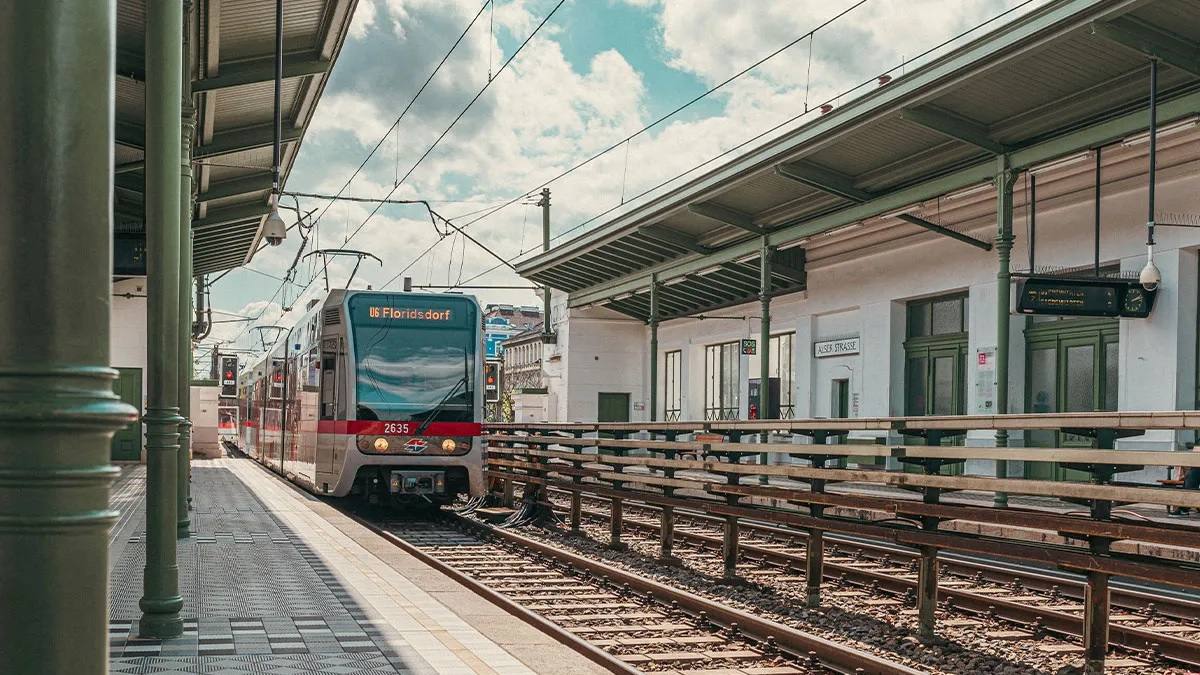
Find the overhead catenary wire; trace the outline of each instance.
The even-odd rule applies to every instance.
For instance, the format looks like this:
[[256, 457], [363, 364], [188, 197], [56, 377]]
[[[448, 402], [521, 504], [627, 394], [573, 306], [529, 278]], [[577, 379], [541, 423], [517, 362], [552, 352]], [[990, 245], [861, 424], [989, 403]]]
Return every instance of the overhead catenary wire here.
[[[391, 197], [399, 188], [437, 147], [489, 88], [498, 77], [502, 74], [548, 22], [566, 1], [560, 0], [509, 57], [500, 66], [497, 70], [494, 77], [489, 79], [476, 93], [435, 140], [396, 183], [388, 193], [385, 199]], [[363, 229], [378, 212], [383, 205], [376, 206], [356, 229], [344, 240], [343, 244], [347, 243]]]
[[[489, 211], [463, 224], [464, 229], [500, 210], [507, 208], [541, 188], [559, 180], [590, 164], [601, 157], [624, 145], [627, 151], [632, 140], [686, 109], [715, 92], [786, 51], [806, 38], [810, 38], [810, 62], [809, 66], [811, 75], [811, 38], [815, 33], [867, 3], [870, 0], [859, 0], [805, 33], [703, 92], [666, 113], [623, 139], [616, 142], [531, 189], [502, 203], [495, 209]], [[435, 243], [423, 252], [407, 266], [405, 270], [435, 247], [439, 242]], [[384, 287], [388, 286], [403, 274], [403, 270], [385, 283]], [[511, 267], [511, 262], [524, 253], [523, 251], [517, 256], [506, 260], [505, 264]], [[798, 119], [799, 115], [784, 122], [786, 124]], [[643, 196], [649, 191], [644, 191], [632, 199]], [[501, 266], [496, 266], [486, 271], [490, 273]], [[767, 132], [780, 128], [784, 124], [780, 124]], [[760, 134], [750, 141], [760, 138], [766, 134]], [[625, 203], [623, 193], [620, 205]], [[697, 167], [679, 175], [685, 175]], [[624, 177], [621, 191], [624, 192]], [[741, 143], [738, 147], [742, 147], [747, 143]], [[719, 157], [729, 153], [724, 151]], [[1026, 5], [1033, 0], [1026, 0]], [[650, 190], [663, 186], [661, 184]], [[715, 157], [704, 163], [713, 161]]]
[[[437, 146], [454, 127], [457, 123], [491, 85], [496, 80], [495, 76], [493, 79], [487, 82], [468, 103], [449, 126], [446, 128], [434, 143], [414, 164], [404, 176], [397, 181], [385, 198], [388, 201], [398, 188]], [[564, 4], [565, 0], [560, 0], [534, 29], [527, 38], [526, 38], [500, 67], [494, 75], [498, 76], [507, 68], [554, 15], [560, 7]], [[370, 220], [380, 209], [383, 205], [383, 201], [376, 206], [362, 223], [356, 228], [354, 232], [344, 236], [343, 245], [347, 243], [363, 229]], [[487, 7], [487, 2], [479, 10], [466, 29], [456, 42], [455, 47], [462, 39], [462, 38], [482, 13], [483, 9]], [[507, 265], [511, 266], [504, 258], [492, 252], [473, 238], [471, 239], [486, 250], [498, 260], [500, 261], [501, 265]], [[298, 294], [298, 297], [302, 296], [316, 279], [316, 275], [311, 275], [309, 280]], [[281, 285], [272, 296], [271, 300], [268, 301], [268, 305], [263, 307], [262, 315], [279, 294], [283, 286]], [[338, 201], [344, 201], [344, 199], [332, 199], [326, 206], [322, 212], [322, 216], [328, 210], [329, 206]], [[353, 174], [351, 179], [347, 181], [341, 190], [339, 190], [339, 195], [347, 189], [353, 179]], [[386, 139], [386, 134], [372, 151], [372, 155]], [[358, 173], [370, 158], [370, 154], [359, 168], [354, 175]], [[449, 55], [449, 51], [444, 58], [438, 67], [439, 69]], [[456, 229], [459, 228], [448, 221], [444, 221]], [[441, 236], [434, 244], [435, 245], [445, 236]], [[244, 331], [235, 339], [240, 339], [241, 335], [245, 333]], [[319, 222], [321, 216], [319, 215], [316, 222]], [[427, 251], [433, 249], [432, 245]], [[427, 79], [426, 85], [429, 83]], [[452, 47], [450, 53], [454, 48]], [[411, 103], [408, 107], [411, 107]]]
[[[696, 171], [776, 132], [792, 124], [810, 112], [811, 110], [790, 117], [711, 157], [644, 190], [626, 201], [626, 203], [639, 199]], [[1030, 4], [1037, 0], [1026, 0], [961, 32], [956, 34], [918, 54], [913, 60], [922, 58]], [[623, 207], [625, 204], [617, 204], [551, 237], [552, 242], [560, 239]], [[825, 103], [830, 103], [854, 91], [877, 81], [877, 77], [873, 76], [827, 99]], [[464, 223], [462, 227], [468, 227], [498, 210], [518, 201], [527, 195], [522, 195], [504, 203], [496, 209]], [[465, 279], [463, 283], [468, 284], [499, 269], [502, 266], [496, 265]], [[517, 255], [509, 257], [506, 261], [511, 264], [530, 251], [521, 251]], [[890, 69], [882, 74], [889, 74], [903, 67], [903, 63]], [[813, 110], [819, 109], [821, 105], [816, 105]]]
[[[539, 186], [503, 203], [494, 209], [487, 211], [462, 226], [467, 227], [500, 210], [506, 208], [541, 187], [564, 177], [591, 163], [596, 159], [602, 156], [639, 135], [646, 132], [699, 101], [762, 64], [768, 61], [801, 41], [806, 37], [810, 37], [817, 31], [865, 4], [869, 0], [860, 0], [827, 20], [811, 30], [740, 71], [655, 120], [626, 138], [573, 166]], [[489, 77], [487, 82], [452, 122], [401, 179], [397, 179], [386, 197], [391, 197], [398, 188], [429, 155], [469, 109], [490, 86], [496, 77]], [[497, 76], [502, 73], [563, 4], [564, 0], [560, 0], [525, 40], [500, 67], [494, 75]], [[431, 251], [445, 237], [441, 237], [409, 263], [401, 272], [392, 277], [383, 287], [390, 285], [414, 264]], [[483, 5], [451, 49], [439, 64], [438, 70], [466, 33], [489, 4], [490, 0]], [[355, 231], [344, 238], [343, 245], [359, 233], [382, 206], [382, 202], [373, 209]], [[362, 169], [370, 158], [370, 153], [339, 192], [339, 196], [347, 188], [352, 180]], [[502, 263], [492, 268], [489, 272], [502, 266], [512, 267], [511, 261], [495, 255]], [[386, 133], [371, 154], [386, 140]], [[305, 287], [305, 291], [315, 278], [314, 274]], [[334, 201], [330, 201], [325, 208], [326, 211]], [[411, 105], [412, 101], [405, 110], [405, 113]], [[320, 221], [319, 215], [316, 222]], [[400, 123], [398, 118], [396, 124]], [[425, 85], [420, 89], [424, 90]], [[275, 295], [279, 295], [277, 290]], [[1029, 2], [1033, 0], [1025, 0]], [[428, 84], [429, 80], [424, 84]], [[304, 290], [299, 294], [303, 294]]]

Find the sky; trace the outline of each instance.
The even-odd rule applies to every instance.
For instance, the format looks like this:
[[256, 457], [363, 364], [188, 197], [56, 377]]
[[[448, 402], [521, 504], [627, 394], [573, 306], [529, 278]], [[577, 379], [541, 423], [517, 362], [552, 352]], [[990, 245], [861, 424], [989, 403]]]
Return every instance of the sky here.
[[[342, 194], [360, 198], [422, 199], [506, 260], [541, 249], [541, 211], [527, 198], [494, 212], [482, 211], [550, 186], [552, 246], [600, 226], [669, 188], [716, 167], [761, 142], [818, 117], [820, 104], [842, 105], [877, 86], [881, 73], [895, 78], [1036, 8], [1043, 0], [565, 0], [529, 42], [525, 42], [560, 0], [360, 0], [348, 34], [284, 190], [329, 195], [337, 193], [382, 138], [379, 148]], [[431, 218], [419, 205], [376, 205], [301, 197], [300, 207], [317, 221], [307, 248], [353, 248], [369, 251], [383, 261], [364, 260], [350, 286], [399, 289], [406, 275], [417, 285], [529, 286], [485, 250]], [[290, 284], [281, 282], [301, 242], [294, 229], [283, 246], [261, 250], [247, 267], [234, 270], [211, 286], [216, 325], [207, 342], [259, 347], [257, 325], [290, 325], [326, 286], [321, 268], [301, 261]], [[483, 303], [541, 304], [533, 289], [467, 289]], [[641, 134], [641, 129], [798, 38], [794, 45]], [[333, 259], [327, 268], [331, 287], [346, 287], [354, 259]], [[393, 124], [461, 33], [462, 41], [392, 131]], [[614, 145], [611, 151], [561, 179], [546, 183], [571, 167]], [[467, 111], [430, 153], [429, 148], [465, 107]]]

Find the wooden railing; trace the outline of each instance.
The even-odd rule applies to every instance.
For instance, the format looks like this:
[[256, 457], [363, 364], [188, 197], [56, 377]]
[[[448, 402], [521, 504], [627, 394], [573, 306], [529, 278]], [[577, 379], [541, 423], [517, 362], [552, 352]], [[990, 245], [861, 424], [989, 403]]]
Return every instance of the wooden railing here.
[[[808, 605], [820, 604], [824, 532], [870, 536], [913, 547], [919, 550], [917, 606], [922, 637], [934, 637], [938, 549], [1052, 565], [1086, 574], [1089, 594], [1084, 622], [1085, 660], [1102, 669], [1108, 634], [1108, 579], [1113, 575], [1200, 590], [1200, 568], [1143, 552], [1113, 551], [1113, 543], [1127, 541], [1200, 549], [1200, 528], [1123, 513], [1113, 508], [1133, 503], [1200, 510], [1200, 492], [1117, 481], [1119, 475], [1151, 466], [1200, 467], [1200, 453], [1114, 450], [1116, 440], [1158, 429], [1200, 430], [1200, 411], [1174, 411], [934, 417], [564, 424], [488, 424], [488, 475], [511, 503], [515, 484], [524, 485], [523, 498], [542, 502], [549, 487], [569, 492], [571, 528], [580, 529], [582, 494], [607, 498], [611, 504], [611, 544], [621, 546], [622, 504], [627, 499], [661, 508], [660, 552], [665, 561], [672, 559], [674, 508], [689, 508], [725, 519], [723, 556], [726, 574], [736, 576], [739, 517], [805, 530], [809, 541], [805, 558]], [[939, 474], [940, 468], [971, 460], [1014, 460], [1055, 463], [1087, 473], [1086, 482]], [[1055, 431], [1092, 438], [1094, 448], [967, 447], [942, 443], [963, 438], [968, 430]], [[1012, 506], [998, 507], [975, 501], [943, 501], [942, 496], [959, 491], [982, 491], [1053, 498], [1085, 507], [1072, 511]], [[1066, 537], [1064, 545], [974, 534], [961, 527], [964, 522], [1044, 530]], [[829, 463], [851, 456], [892, 458], [920, 472], [834, 468]], [[924, 444], [845, 444], [837, 442], [856, 431], [924, 440]], [[742, 442], [750, 434], [765, 439], [781, 434], [806, 436], [811, 442]], [[763, 464], [758, 461], [762, 452], [807, 460], [807, 464]], [[878, 485], [915, 491], [913, 498], [895, 490], [881, 492]]]

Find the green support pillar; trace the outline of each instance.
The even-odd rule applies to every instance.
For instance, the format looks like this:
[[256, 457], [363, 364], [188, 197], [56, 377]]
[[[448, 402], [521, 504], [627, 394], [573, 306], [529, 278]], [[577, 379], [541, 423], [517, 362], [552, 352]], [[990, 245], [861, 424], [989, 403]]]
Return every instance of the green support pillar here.
[[[1010, 256], [1013, 243], [1012, 223], [1013, 213], [1013, 187], [1017, 173], [1010, 167], [1008, 157], [1001, 154], [998, 158], [995, 182], [997, 190], [997, 226], [996, 247], [999, 262], [997, 294], [996, 409], [999, 414], [1007, 414], [1009, 410], [1009, 365], [1010, 347], [1009, 343], [1011, 310], [1010, 306], [1011, 284]], [[1002, 429], [995, 432], [995, 443], [997, 447], [1008, 447], [1008, 432]], [[994, 496], [994, 506], [1005, 507], [1008, 503], [1007, 494], [997, 491]], [[996, 476], [1004, 478], [1007, 474], [1007, 461], [996, 460]]]
[[115, 0], [5, 2], [0, 27], [0, 119], [0, 165], [8, 168], [0, 185], [0, 309], [0, 654], [4, 673], [106, 673], [108, 660], [108, 532], [117, 516], [109, 507], [109, 488], [118, 471], [109, 464], [113, 432], [137, 420], [136, 411], [112, 394], [116, 372], [109, 367], [112, 227], [112, 145], [114, 140]]
[[[189, 515], [190, 493], [191, 423], [190, 416], [190, 384], [192, 377], [192, 344], [191, 340], [193, 275], [192, 268], [192, 185], [191, 150], [195, 124], [195, 109], [191, 100], [191, 70], [188, 66], [187, 29], [183, 34], [184, 66], [182, 72], [180, 167], [179, 197], [180, 201], [180, 264], [181, 268], [179, 288], [179, 374], [178, 403], [182, 420], [179, 426], [179, 439], [177, 501], [177, 538], [187, 538], [190, 534], [190, 519]], [[190, 15], [192, 2], [184, 2], [185, 17]]]
[[[759, 419], [767, 419], [770, 406], [770, 358], [769, 351], [770, 329], [770, 301], [772, 289], [771, 263], [774, 250], [769, 244], [767, 237], [761, 237], [760, 261], [760, 302], [761, 306], [760, 335], [758, 350], [760, 370], [758, 413]], [[760, 453], [760, 463], [766, 465], [770, 459], [767, 453]], [[758, 479], [764, 484], [768, 482], [767, 475], [763, 475]], [[761, 440], [766, 443], [769, 439], [769, 434], [763, 433]]]
[[650, 287], [650, 314], [648, 322], [650, 329], [650, 349], [649, 362], [650, 378], [649, 413], [650, 421], [657, 421], [658, 399], [658, 351], [659, 297], [660, 290], [656, 275], [652, 275]]
[[179, 382], [180, 188], [179, 184], [183, 10], [181, 1], [148, 2], [146, 9], [145, 215], [147, 235], [148, 403], [145, 415], [147, 430], [146, 562], [139, 628], [141, 637], [166, 639], [182, 635], [182, 624], [176, 547], [179, 437], [180, 419], [178, 405]]

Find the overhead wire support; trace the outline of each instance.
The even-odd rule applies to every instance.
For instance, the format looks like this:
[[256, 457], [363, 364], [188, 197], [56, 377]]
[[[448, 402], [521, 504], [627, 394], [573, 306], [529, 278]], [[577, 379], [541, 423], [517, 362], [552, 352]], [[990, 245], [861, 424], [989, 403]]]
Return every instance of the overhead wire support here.
[[[509, 66], [549, 21], [563, 4], [566, 0], [559, 0], [558, 2], [510, 56], [500, 65], [494, 76], [487, 81], [426, 150], [396, 183], [384, 199], [390, 198], [421, 164], [430, 155], [495, 81]], [[382, 202], [373, 209], [359, 226], [349, 235], [345, 239], [343, 243], [347, 243], [358, 234], [382, 207]]]
[[289, 192], [286, 194], [298, 197], [321, 198], [331, 198], [337, 200], [396, 205], [419, 205], [424, 207], [428, 213], [435, 230], [439, 236], [439, 241], [452, 233], [438, 230], [437, 221], [441, 222], [475, 244], [504, 265], [513, 268], [512, 264], [473, 236], [464, 232], [462, 228], [432, 208], [428, 200], [416, 199], [407, 200], [386, 198], [331, 197], [327, 195], [313, 193]]

